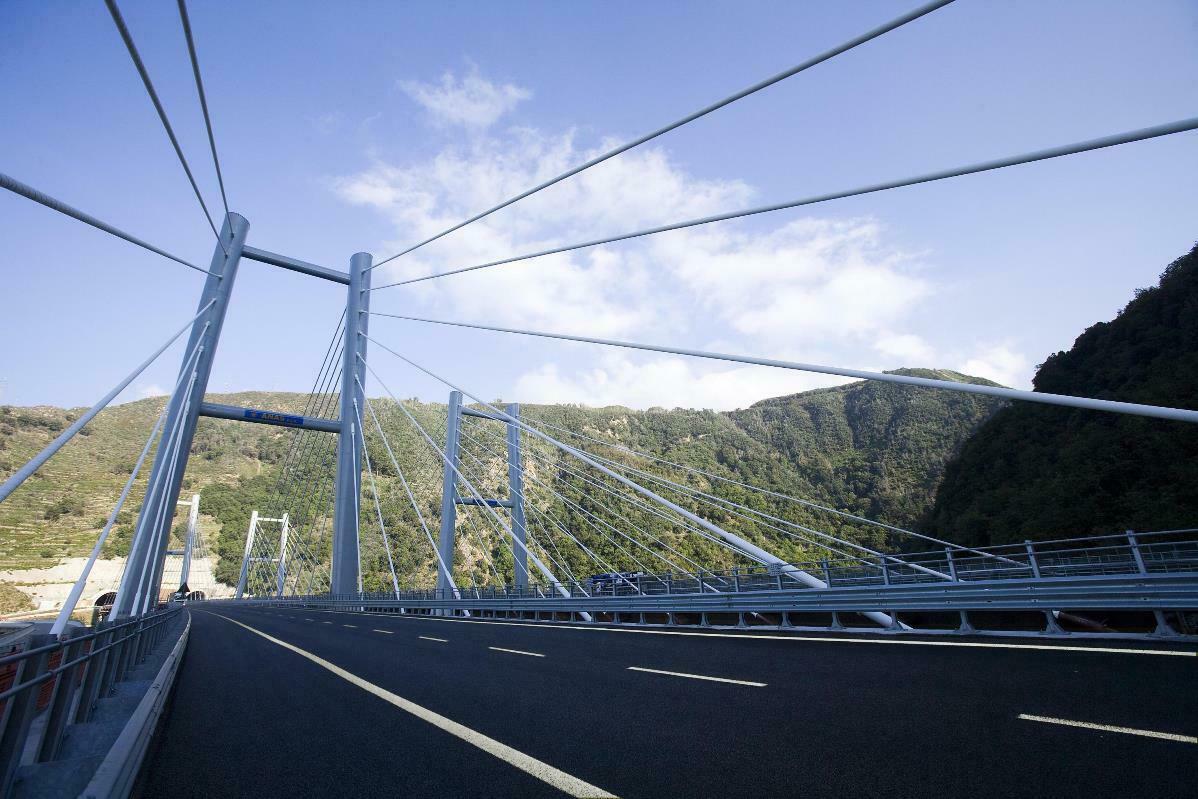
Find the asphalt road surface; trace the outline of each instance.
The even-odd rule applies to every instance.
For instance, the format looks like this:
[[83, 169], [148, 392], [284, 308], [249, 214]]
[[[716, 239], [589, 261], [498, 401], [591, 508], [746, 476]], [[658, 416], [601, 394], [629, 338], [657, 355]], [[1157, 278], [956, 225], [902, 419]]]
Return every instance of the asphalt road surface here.
[[1017, 638], [898, 638], [754, 631], [722, 634], [654, 632], [233, 606], [212, 603], [191, 609], [192, 633], [168, 717], [145, 770], [143, 797], [539, 797], [586, 796], [655, 797], [945, 797], [1198, 797], [1198, 660], [1193, 646], [1149, 649], [1129, 643]]

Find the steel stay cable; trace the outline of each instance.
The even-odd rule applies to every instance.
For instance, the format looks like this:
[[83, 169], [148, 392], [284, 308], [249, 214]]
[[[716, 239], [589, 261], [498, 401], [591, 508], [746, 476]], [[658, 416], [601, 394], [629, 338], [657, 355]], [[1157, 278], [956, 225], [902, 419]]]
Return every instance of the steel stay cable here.
[[[308, 453], [302, 469], [297, 474], [307, 474], [311, 466], [311, 459], [323, 449], [322, 473], [324, 477], [319, 492], [307, 492], [307, 498], [303, 505], [303, 527], [297, 526], [297, 539], [302, 543], [311, 566], [308, 582], [309, 589], [322, 559], [315, 556], [311, 548], [323, 537], [324, 523], [318, 521], [314, 509], [324, 508], [331, 475], [331, 465], [336, 442], [328, 443], [309, 443]], [[324, 393], [318, 395], [318, 409], [321, 415], [327, 415], [327, 408], [333, 401], [334, 396], [328, 389], [340, 378], [340, 356], [334, 356], [328, 363], [335, 366], [327, 375], [321, 387]], [[294, 475], [292, 487], [287, 499], [288, 505], [292, 502], [298, 487], [294, 486]], [[308, 442], [325, 442], [324, 438], [309, 434]]]
[[[556, 463], [537, 453], [530, 451], [528, 456], [552, 471], [562, 470], [578, 478], [639, 509], [647, 510], [674, 525], [681, 526], [685, 531], [695, 533], [737, 555], [742, 555], [745, 553], [722, 540], [711, 536], [707, 533], [675, 518], [662, 514], [655, 509], [633, 498], [617, 493], [609, 487], [563, 465]], [[625, 516], [613, 510], [636, 530], [698, 568], [701, 566], [634, 523]]]
[[[113, 509], [110, 513], [104, 527], [101, 531], [90, 555], [48, 633], [61, 636], [86, 586], [86, 582], [97, 559], [120, 512], [136, 481], [138, 475], [166, 418], [170, 403], [168, 398], [151, 431]], [[204, 349], [202, 337], [185, 360], [180, 377], [172, 390], [172, 396], [180, 387], [191, 363]]]
[[[446, 579], [447, 583], [455, 593], [455, 598], [460, 598], [450, 570], [444, 561], [432, 537], [431, 532], [426, 522], [404, 473], [399, 464], [388, 439], [374, 410], [373, 405], [367, 396], [364, 387], [362, 388], [364, 403], [374, 423], [375, 428], [384, 444], [387, 453], [404, 489], [434, 555], [435, 562]], [[361, 386], [361, 381], [355, 376], [356, 382]]]
[[[678, 565], [643, 544], [576, 503], [572, 501], [556, 490], [549, 484], [529, 473], [528, 477], [542, 486], [566, 505], [587, 517], [593, 528], [595, 521], [605, 526], [668, 564], [672, 570], [683, 571]], [[644, 573], [650, 573], [649, 569], [637, 558], [600, 530], [595, 527], [602, 537], [609, 541], [634, 562]], [[494, 452], [471, 437], [472, 441], [490, 455], [495, 456]], [[555, 475], [555, 479], [560, 479]]]
[[426, 323], [602, 345], [753, 365], [937, 389], [1044, 404], [1198, 423], [1198, 410], [1193, 410], [1074, 396], [920, 377], [895, 373], [877, 372], [841, 367], [740, 355], [618, 340], [429, 319], [418, 317], [372, 312], [373, 315]]
[[[1000, 557], [990, 553], [984, 552], [913, 531], [819, 504], [800, 498], [780, 493], [712, 473], [704, 470], [683, 465], [663, 458], [638, 451], [624, 445], [608, 442], [549, 423], [542, 420], [538, 420], [542, 426], [556, 430], [612, 448], [624, 451], [639, 457], [681, 469], [685, 471], [754, 491], [758, 493], [793, 502], [817, 510], [828, 512], [838, 516], [889, 530], [899, 534], [912, 536], [958, 550], [991, 557]], [[610, 465], [618, 464], [623, 468], [628, 468], [641, 473], [645, 473], [629, 465], [591, 453], [596, 458]]]
[[526, 528], [525, 533], [528, 541], [540, 551], [541, 555], [559, 570], [559, 573], [565, 575], [571, 582], [575, 582], [572, 574], [563, 564], [559, 562], [549, 550], [542, 544], [538, 541], [531, 528]]
[[[1025, 164], [1166, 136], [1198, 129], [1198, 118], [1190, 118], [1032, 152], [880, 183], [753, 208], [688, 220], [525, 254], [381, 285], [369, 290], [374, 291], [493, 267], [687, 228], [874, 193]], [[1195, 415], [1190, 421], [1198, 421], [1198, 411]]]
[[[364, 333], [358, 332], [362, 337], [427, 375], [453, 389], [461, 392], [486, 409], [495, 417], [519, 428], [553, 445], [631, 488], [682, 515], [714, 534], [743, 549], [748, 557], [772, 568], [776, 568], [781, 575], [812, 588], [828, 588], [826, 581], [804, 571], [748, 541], [738, 537], [679, 506], [675, 503], [638, 484], [598, 463], [582, 452], [517, 419], [509, 414], [482, 400], [475, 394], [459, 387]], [[901, 624], [895, 615], [889, 615], [876, 611], [864, 611], [863, 615], [881, 626], [891, 627]], [[358, 358], [378, 380], [378, 375], [365, 360]]]
[[543, 525], [546, 520], [578, 547], [582, 552], [599, 566], [609, 572], [617, 572], [620, 571], [594, 551], [567, 529], [555, 514], [551, 513], [546, 509], [539, 508], [534, 504], [530, 504], [527, 509], [534, 512]]
[[[174, 428], [167, 443], [166, 457], [170, 460], [159, 486], [172, 486], [179, 459], [178, 453], [185, 424], [192, 403], [190, 398], [197, 376], [197, 370], [193, 366], [188, 383], [188, 398], [184, 403], [182, 413], [176, 418]], [[138, 578], [137, 588], [130, 606], [136, 616], [145, 615], [148, 609], [150, 590], [157, 590], [161, 587], [152, 585], [153, 578], [149, 575], [156, 573], [156, 562], [147, 559], [144, 563]], [[147, 531], [143, 527], [140, 532], [150, 536], [147, 554], [153, 553], [156, 560], [157, 553], [163, 549], [163, 536], [169, 541], [169, 525], [164, 523], [167, 508], [165, 501], [159, 501], [152, 528]], [[114, 604], [119, 606], [122, 591], [118, 588], [118, 595]]]
[[211, 216], [172, 127], [130, 33], [120, 12], [115, 0], [105, 0], [108, 9], [155, 109], [189, 181], [197, 199], [220, 247], [227, 257], [228, 251]]
[[[639, 509], [649, 511], [673, 525], [681, 526], [684, 531], [695, 533], [737, 556], [743, 556], [743, 553], [720, 539], [712, 537], [703, 531], [686, 524], [666, 515], [660, 514], [652, 507], [614, 491], [609, 487], [567, 467], [559, 465], [555, 466], [534, 456], [538, 461], [565, 471], [619, 499]], [[703, 568], [700, 564], [675, 549], [658, 537], [638, 525], [622, 513], [611, 511], [635, 530], [666, 549], [699, 570]], [[682, 572], [687, 571], [674, 565], [675, 569]]]
[[[558, 547], [551, 532], [548, 527], [541, 523], [542, 528], [546, 535], [546, 539], [564, 566], [566, 573], [574, 583], [578, 581], [574, 575], [568, 564], [568, 560]], [[525, 499], [522, 496], [522, 501]]]
[[[681, 570], [676, 563], [672, 563], [669, 559], [663, 556], [658, 552], [655, 552], [644, 544], [631, 537], [620, 529], [611, 525], [597, 516], [573, 502], [559, 492], [550, 484], [545, 482], [532, 473], [525, 470], [525, 476], [542, 486], [565, 505], [572, 508], [585, 515], [590, 519], [599, 522], [608, 527], [624, 538], [627, 539], [652, 555], [666, 562], [673, 569]], [[498, 454], [469, 434], [465, 435], [484, 452], [492, 456], [492, 458], [501, 458]], [[616, 549], [621, 550], [626, 555], [644, 571], [648, 571], [644, 564], [620, 545], [613, 540], [612, 544], [616, 546]], [[603, 531], [597, 531], [603, 536], [605, 540], [611, 540]], [[476, 423], [476, 429], [481, 430], [485, 430], [482, 425]], [[587, 522], [592, 524], [593, 528], [593, 522]], [[555, 473], [555, 480], [557, 478]]]
[[[4, 501], [11, 493], [33, 474], [130, 384], [185, 332], [193, 326], [215, 303], [214, 299], [203, 306], [196, 315], [181, 328], [129, 375], [117, 384], [112, 390], [69, 426], [48, 445], [0, 485], [0, 502]], [[207, 322], [203, 330], [207, 331]]]
[[[607, 488], [582, 475], [572, 471], [565, 467], [560, 468], [581, 479], [588, 484], [603, 488], [613, 495], [619, 498], [626, 499]], [[718, 539], [714, 539], [709, 536], [702, 536], [728, 550], [735, 555], [743, 556], [742, 552], [730, 546], [725, 542]], [[665, 547], [690, 563], [694, 564], [696, 569], [702, 571], [703, 567], [662, 542], [658, 539], [655, 539]], [[658, 557], [667, 562], [674, 571], [685, 573], [687, 571], [657, 553], [653, 553]], [[654, 552], [642, 543], [635, 540], [618, 530], [618, 528], [612, 527], [615, 530], [644, 548], [648, 551]], [[684, 529], [691, 532], [700, 532], [692, 528], [684, 525]], [[632, 525], [641, 532], [645, 532], [640, 528]]]
[[[585, 552], [593, 557], [598, 562], [610, 571], [617, 571], [611, 564], [604, 561], [596, 554], [579, 541], [575, 541]], [[463, 448], [460, 452], [467, 455], [478, 464], [479, 470], [485, 474], [486, 468], [485, 464], [472, 453]], [[466, 432], [465, 436], [486, 451], [490, 452], [487, 448], [478, 443], [475, 439]], [[540, 509], [533, 507], [533, 510], [540, 513]], [[465, 432], [459, 427], [459, 435]], [[527, 475], [533, 479], [536, 480], [535, 476]], [[571, 535], [567, 531], [566, 535]]]
[[[552, 541], [552, 538], [547, 529], [542, 524], [541, 528], [553, 548], [552, 552], [539, 540], [535, 538], [530, 527], [526, 532], [529, 537], [542, 551], [561, 571], [573, 583], [578, 583], [577, 578], [562, 555], [560, 551]], [[553, 557], [555, 553], [557, 557]]]
[[[673, 526], [679, 526], [685, 531], [699, 536], [734, 554], [756, 562], [748, 555], [728, 542], [714, 536], [702, 529], [689, 524], [685, 519], [680, 519], [669, 515], [663, 511], [633, 497], [624, 496], [601, 484], [595, 484], [596, 486], [638, 509], [645, 511], [666, 521]], [[542, 459], [534, 454], [532, 457], [555, 469], [562, 469], [570, 471], [568, 467], [556, 465]]]
[[95, 217], [71, 206], [20, 181], [4, 173], [0, 173], [0, 187], [116, 237], [201, 273], [212, 275], [211, 271], [172, 254]]
[[[761, 520], [763, 518], [803, 531], [818, 538], [823, 538], [870, 554], [880, 559], [885, 559], [899, 565], [907, 566], [934, 576], [951, 580], [950, 576], [905, 560], [893, 555], [880, 552], [848, 540], [741, 505], [733, 501], [678, 484], [650, 473], [632, 469], [636, 473], [657, 484], [667, 486], [674, 490], [697, 499], [705, 504], [733, 514], [750, 522], [801, 540], [876, 569], [882, 567], [857, 555], [850, 554], [795, 532]], [[750, 517], [741, 510], [745, 510], [761, 518]]]
[[[515, 539], [514, 532], [509, 527], [497, 528], [493, 527], [493, 531], [497, 538], [505, 544], [512, 556], [514, 565], [517, 561], [514, 545], [507, 540], [508, 535]], [[476, 482], [480, 484], [483, 482], [476, 479], [480, 476], [486, 478], [485, 470], [475, 474]], [[463, 470], [460, 474], [466, 474], [465, 466], [459, 460], [458, 467]], [[525, 574], [526, 581], [532, 582], [530, 573], [526, 569]], [[462, 454], [470, 454], [459, 448], [459, 456]], [[481, 503], [482, 499], [480, 495], [478, 498]], [[527, 551], [527, 546], [522, 547]], [[494, 515], [498, 518], [497, 514]]]
[[365, 433], [356, 399], [354, 399], [353, 404], [362, 446], [362, 450], [379, 523], [389, 564], [396, 599], [400, 599], [400, 591], [388, 536], [386, 530], [371, 462], [365, 439]]
[[[327, 384], [326, 379], [331, 376], [333, 367], [336, 361], [333, 355], [339, 347], [343, 337], [343, 330], [344, 310], [341, 315], [322, 361], [321, 367], [305, 402], [304, 411], [305, 416], [313, 415], [315, 409]], [[276, 493], [280, 490], [292, 458], [308, 430], [304, 429], [298, 429], [293, 438], [275, 487]]]
[[[478, 525], [471, 514], [465, 514], [466, 525], [479, 543], [480, 553], [483, 557], [484, 565], [489, 567], [495, 578], [496, 584], [502, 584], [502, 580], [499, 575], [492, 557], [481, 534], [478, 529]], [[416, 448], [417, 457], [423, 462], [419, 466], [428, 465], [432, 467], [428, 471], [418, 470], [417, 474], [429, 474], [431, 479], [432, 471], [438, 471], [443, 468], [442, 464], [423, 447]], [[440, 437], [444, 440], [447, 427], [447, 421], [443, 421], [441, 426]], [[430, 488], [426, 484], [425, 488], [436, 494], [440, 492], [440, 487], [434, 484]], [[429, 534], [430, 542], [440, 561], [439, 552], [435, 544], [431, 543], [431, 531]], [[471, 580], [475, 582], [472, 575]], [[370, 407], [374, 407], [371, 402]]]
[[746, 511], [760, 517], [792, 527], [818, 537], [827, 539], [862, 551], [879, 558], [885, 558], [897, 564], [909, 566], [936, 576], [951, 579], [946, 575], [904, 560], [896, 556], [880, 552], [860, 544], [787, 520], [757, 510], [725, 498], [709, 494], [697, 489], [679, 484], [654, 474], [618, 462], [595, 456], [599, 460], [617, 468], [627, 469], [653, 482], [670, 487], [677, 491], [698, 499], [705, 504], [734, 514], [751, 522], [815, 544], [850, 559], [854, 559], [876, 568], [881, 568], [858, 556], [850, 555], [827, 545], [812, 541], [807, 537], [748, 516], [738, 511]]
[[885, 34], [949, 4], [953, 0], [938, 0], [921, 6], [803, 62], [702, 108], [667, 125], [619, 146], [476, 215], [375, 264], [371, 268], [382, 265], [411, 252], [455, 231], [609, 159], [705, 116], [730, 104], [773, 85]]
[[[320, 482], [325, 486], [330, 475], [330, 467], [333, 447], [326, 444], [324, 439], [315, 435], [307, 435], [305, 443], [306, 448], [301, 465], [292, 468], [286, 500], [276, 507], [289, 510], [300, 488], [298, 481], [312, 474], [313, 459], [323, 450], [323, 457], [319, 460], [318, 472], [326, 478]], [[312, 552], [309, 540], [315, 523], [315, 516], [312, 512], [314, 503], [318, 503], [315, 493], [307, 492], [307, 502], [302, 505], [302, 513], [297, 515], [293, 551], [303, 550], [302, 560], [315, 564], [318, 560]], [[311, 431], [301, 431], [310, 434]], [[284, 509], [275, 512], [282, 513]]]
[[[598, 561], [610, 571], [619, 571], [610, 565], [611, 564], [601, 559], [580, 541], [578, 541], [579, 546], [585, 551]], [[477, 457], [463, 449], [462, 452], [468, 455], [478, 464], [480, 471], [485, 472], [485, 465]], [[539, 513], [541, 512], [539, 509], [533, 508], [533, 510]], [[462, 433], [460, 429], [458, 433]], [[531, 577], [531, 575], [527, 575], [526, 576]]]
[[[770, 496], [791, 501], [815, 509], [825, 511], [871, 525], [881, 527], [898, 533], [917, 536], [921, 534], [902, 528], [839, 510], [800, 498], [783, 494], [692, 467], [639, 451], [625, 445], [607, 441], [538, 419], [538, 425], [599, 444], [603, 446], [623, 451], [635, 456], [671, 466], [688, 472], [731, 484]], [[950, 544], [934, 539], [937, 543]], [[614, 463], [611, 459], [606, 459], [608, 463]], [[602, 456], [592, 453], [597, 458]]]
[[[729, 542], [702, 529], [689, 524], [687, 520], [691, 518], [698, 518], [688, 512], [682, 511], [680, 507], [649, 492], [649, 496], [665, 501], [671, 509], [683, 516], [681, 520], [671, 516], [662, 511], [634, 498], [627, 497], [618, 494], [604, 487], [609, 493], [631, 504], [648, 512], [701, 537], [731, 552], [754, 562], [762, 562]], [[556, 469], [560, 468], [568, 470], [568, 467], [556, 465], [548, 461], [543, 461], [549, 468]], [[603, 467], [588, 460], [587, 462], [601, 472], [611, 472]], [[633, 483], [625, 478], [621, 479], [617, 476], [618, 480], [627, 487], [633, 487]], [[567, 446], [556, 441], [555, 445], [561, 448]], [[638, 493], [642, 493], [642, 487], [634, 488]], [[547, 442], [555, 442], [551, 437], [546, 437]], [[533, 458], [538, 458], [537, 454], [530, 450]], [[707, 521], [699, 519], [704, 526], [708, 525]], [[387, 349], [385, 345], [379, 345]], [[399, 357], [397, 353], [391, 352]]]
[[[325, 447], [321, 472], [326, 478], [321, 485], [326, 487], [329, 474], [330, 452], [323, 436], [309, 430], [298, 430], [287, 462], [292, 463], [295, 456], [302, 459], [300, 468], [292, 467], [284, 489], [284, 481], [288, 476], [286, 467], [282, 470], [274, 492], [281, 496], [285, 495], [276, 514], [290, 507], [295, 500], [299, 488], [297, 480], [310, 474], [313, 458]], [[322, 366], [305, 406], [305, 413], [313, 412], [320, 417], [326, 416], [334, 397], [329, 390], [340, 374], [339, 346], [343, 338], [342, 323], [345, 315], [342, 311], [334, 336], [326, 353]], [[314, 496], [309, 491], [304, 508], [304, 515], [297, 518], [304, 526], [297, 525], [295, 540], [304, 551], [304, 557], [315, 566], [319, 559], [314, 556], [308, 540], [311, 536], [313, 524], [311, 513]]]
[[210, 115], [205, 93], [189, 18], [184, 0], [178, 0], [178, 8], [191, 63], [195, 82], [208, 137], [223, 206], [227, 217], [230, 213], [224, 186]]
[[[358, 360], [363, 363], [379, 383], [383, 387], [430, 445], [437, 451], [445, 465], [461, 477], [461, 473], [442, 450], [435, 444], [424, 429], [398, 400], [367, 361], [359, 355]], [[483, 502], [482, 506], [489, 511], [496, 521], [516, 543], [521, 545], [525, 552], [534, 562], [545, 577], [550, 581], [554, 581], [552, 575], [542, 561], [516, 538], [511, 528], [498, 517], [493, 508]], [[481, 502], [483, 498], [474, 488], [472, 484], [463, 477], [463, 480], [473, 495]], [[568, 594], [559, 584], [558, 589], [560, 593]]]

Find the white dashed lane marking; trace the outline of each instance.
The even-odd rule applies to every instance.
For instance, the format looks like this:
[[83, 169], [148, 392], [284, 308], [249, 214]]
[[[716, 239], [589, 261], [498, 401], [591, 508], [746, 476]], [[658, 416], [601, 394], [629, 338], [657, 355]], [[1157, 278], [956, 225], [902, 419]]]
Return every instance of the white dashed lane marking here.
[[1118, 726], [1025, 714], [1019, 714], [1017, 718], [1024, 720], [1100, 731], [1117, 733], [1168, 740], [1185, 743], [1198, 744], [1198, 737]]
[[699, 680], [733, 684], [755, 687], [765, 687], [767, 683], [695, 674], [631, 666], [627, 670], [677, 677]]
[[538, 653], [512, 649], [490, 646], [489, 649], [496, 651], [527, 656], [538, 657], [545, 657], [545, 655]]

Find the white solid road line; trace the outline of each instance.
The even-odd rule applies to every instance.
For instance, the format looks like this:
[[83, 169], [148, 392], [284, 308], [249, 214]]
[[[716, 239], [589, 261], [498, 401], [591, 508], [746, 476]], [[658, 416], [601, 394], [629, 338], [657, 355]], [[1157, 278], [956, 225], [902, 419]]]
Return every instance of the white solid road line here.
[[377, 633], [388, 634], [394, 634], [394, 632], [393, 631], [377, 629], [373, 629], [372, 631]]
[[418, 636], [419, 639], [437, 642], [448, 642], [447, 639], [438, 638], [436, 637], [422, 636]]
[[662, 670], [632, 666], [628, 666], [627, 670], [699, 680], [733, 684], [755, 687], [765, 687], [767, 683], [734, 679]]
[[329, 661], [289, 643], [273, 637], [239, 621], [216, 613], [212, 613], [310, 661], [352, 684], [406, 712], [464, 741], [573, 797], [592, 799], [616, 799], [615, 795], [588, 783], [535, 758], [367, 681]]
[[1193, 744], [1198, 744], [1198, 737], [1117, 726], [1040, 716], [1020, 713], [1018, 719], [1102, 731], [1119, 733], [1174, 741]]
[[489, 649], [502, 652], [535, 657], [545, 657], [545, 655], [538, 653], [499, 647], [490, 646]]

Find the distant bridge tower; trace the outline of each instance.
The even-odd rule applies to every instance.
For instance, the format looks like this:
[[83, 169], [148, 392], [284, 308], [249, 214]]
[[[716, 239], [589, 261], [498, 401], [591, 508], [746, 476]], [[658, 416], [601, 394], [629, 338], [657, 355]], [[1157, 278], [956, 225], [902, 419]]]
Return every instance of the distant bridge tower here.
[[[444, 467], [439, 548], [441, 560], [451, 574], [455, 548], [456, 510], [457, 505], [501, 507], [509, 510], [513, 540], [511, 544], [515, 561], [513, 578], [515, 586], [522, 588], [528, 585], [527, 541], [519, 426], [492, 414], [475, 410], [463, 405], [461, 391], [452, 391], [449, 396], [447, 424], [446, 457], [455, 467], [459, 464], [461, 419], [465, 416], [501, 422], [506, 425], [508, 488], [507, 499], [493, 498], [461, 497], [457, 489], [457, 478], [454, 469], [448, 466]], [[448, 592], [453, 588], [443, 572], [438, 572], [437, 588]], [[514, 419], [519, 419], [519, 404], [506, 405], [505, 412]]]
[[[242, 563], [235, 598], [240, 600], [247, 590], [249, 578], [256, 564], [269, 563], [277, 565], [274, 571], [275, 583], [273, 592], [275, 596], [282, 596], [286, 577], [286, 556], [290, 529], [289, 514], [285, 512], [281, 517], [275, 518], [261, 517], [256, 509], [251, 514]], [[258, 540], [257, 536], [263, 523], [277, 523], [280, 530], [278, 548], [276, 554], [254, 555], [255, 544]]]

